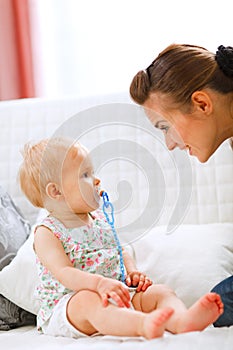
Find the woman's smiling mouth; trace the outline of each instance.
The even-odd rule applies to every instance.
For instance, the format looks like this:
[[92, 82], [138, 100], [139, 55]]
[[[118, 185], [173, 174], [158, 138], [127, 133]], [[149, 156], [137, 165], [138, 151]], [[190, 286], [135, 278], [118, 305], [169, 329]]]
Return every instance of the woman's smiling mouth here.
[[185, 145], [186, 148], [191, 156], [192, 156], [192, 150], [190, 146], [189, 145]]

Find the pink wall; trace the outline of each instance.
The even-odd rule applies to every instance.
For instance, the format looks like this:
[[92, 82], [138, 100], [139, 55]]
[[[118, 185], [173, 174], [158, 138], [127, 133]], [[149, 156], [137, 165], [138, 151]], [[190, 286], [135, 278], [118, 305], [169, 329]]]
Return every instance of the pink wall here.
[[0, 3], [0, 100], [5, 100], [32, 97], [35, 95], [32, 69], [32, 61], [31, 50], [28, 2], [27, 0], [1, 0]]

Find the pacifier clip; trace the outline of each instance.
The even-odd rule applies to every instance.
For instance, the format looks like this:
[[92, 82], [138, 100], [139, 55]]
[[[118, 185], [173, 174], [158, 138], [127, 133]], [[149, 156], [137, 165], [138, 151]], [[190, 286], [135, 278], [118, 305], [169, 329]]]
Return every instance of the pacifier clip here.
[[[109, 200], [109, 198], [107, 192], [103, 191], [100, 191], [100, 196], [102, 196], [103, 200], [103, 205], [102, 209], [108, 223], [111, 227], [117, 246], [119, 253], [120, 264], [121, 276], [121, 280], [124, 284], [125, 282], [125, 272], [123, 256], [123, 251], [117, 234], [114, 223], [114, 209], [113, 205]], [[108, 213], [107, 211], [108, 209]]]

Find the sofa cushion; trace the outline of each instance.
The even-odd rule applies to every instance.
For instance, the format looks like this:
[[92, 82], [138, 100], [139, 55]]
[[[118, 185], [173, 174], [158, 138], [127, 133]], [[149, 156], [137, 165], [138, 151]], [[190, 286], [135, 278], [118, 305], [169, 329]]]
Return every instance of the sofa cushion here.
[[[214, 285], [223, 279], [233, 274], [233, 266], [232, 262], [233, 250], [233, 242], [232, 238], [233, 230], [233, 223], [225, 224], [189, 225], [182, 225], [171, 234], [166, 234], [166, 228], [162, 226], [153, 229], [146, 235], [135, 241], [130, 244], [133, 248], [138, 267], [141, 270], [145, 272], [152, 278], [155, 283], [162, 283], [171, 287], [184, 302], [188, 307], [204, 294], [210, 291]], [[39, 303], [34, 294], [35, 288], [39, 281], [36, 268], [35, 255], [33, 249], [33, 232], [24, 244], [19, 250], [13, 261], [0, 272], [0, 290], [3, 295], [24, 309], [35, 314], [39, 311]]]
[[[23, 216], [8, 193], [0, 186], [0, 271], [10, 263], [16, 255], [19, 248], [21, 247], [28, 237], [30, 230], [30, 226], [27, 220]], [[4, 330], [13, 328], [34, 322], [33, 315], [22, 309], [17, 305], [3, 296], [0, 287], [0, 330]], [[18, 271], [19, 275], [14, 278], [18, 278], [20, 274], [23, 275], [23, 271]], [[13, 285], [13, 290], [16, 288]]]
[[155, 283], [161, 283], [170, 286], [188, 307], [203, 295], [211, 290], [217, 283], [233, 274], [233, 223], [215, 223], [217, 224], [194, 225], [180, 225], [172, 234], [166, 234], [166, 226], [157, 227], [152, 230], [145, 236], [133, 243], [136, 258], [139, 268], [147, 273]]
[[29, 325], [35, 325], [36, 323], [36, 316], [33, 314], [19, 307], [6, 298], [4, 296], [0, 295], [0, 330], [8, 330], [22, 326]]
[[0, 270], [4, 267], [9, 264], [16, 254], [21, 245], [25, 242], [29, 234], [30, 230], [30, 226], [27, 220], [23, 216], [19, 210], [14, 203], [12, 199], [8, 193], [0, 186]]

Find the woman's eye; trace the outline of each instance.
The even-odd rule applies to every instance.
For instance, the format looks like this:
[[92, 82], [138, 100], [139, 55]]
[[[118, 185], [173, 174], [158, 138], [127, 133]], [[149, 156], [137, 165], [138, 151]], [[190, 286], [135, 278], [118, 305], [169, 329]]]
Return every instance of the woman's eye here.
[[162, 126], [161, 125], [160, 130], [166, 134], [168, 131], [169, 130], [169, 126]]

